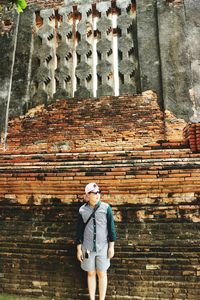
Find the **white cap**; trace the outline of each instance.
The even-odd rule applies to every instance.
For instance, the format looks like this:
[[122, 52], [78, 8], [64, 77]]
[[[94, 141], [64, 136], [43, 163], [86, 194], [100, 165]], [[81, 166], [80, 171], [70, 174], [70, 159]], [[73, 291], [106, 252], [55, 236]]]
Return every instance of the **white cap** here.
[[86, 185], [85, 189], [85, 193], [87, 194], [97, 188], [99, 188], [97, 184], [95, 183], [90, 183]]

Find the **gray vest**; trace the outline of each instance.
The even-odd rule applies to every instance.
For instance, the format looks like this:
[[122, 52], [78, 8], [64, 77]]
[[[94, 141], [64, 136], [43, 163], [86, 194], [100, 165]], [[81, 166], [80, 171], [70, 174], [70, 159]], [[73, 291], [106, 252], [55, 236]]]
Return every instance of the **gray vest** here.
[[[95, 213], [95, 215], [88, 223], [85, 229], [84, 234], [83, 243], [83, 247], [88, 250], [93, 251], [95, 247], [96, 248], [96, 252], [100, 252], [107, 244], [108, 246], [108, 240], [107, 219], [107, 210], [109, 205], [106, 203], [100, 202], [100, 206], [99, 207]], [[79, 212], [81, 215], [83, 219], [84, 223], [86, 223], [86, 222], [93, 211], [93, 208], [86, 204], [84, 204], [84, 205], [80, 207]], [[95, 234], [96, 231], [96, 236]]]

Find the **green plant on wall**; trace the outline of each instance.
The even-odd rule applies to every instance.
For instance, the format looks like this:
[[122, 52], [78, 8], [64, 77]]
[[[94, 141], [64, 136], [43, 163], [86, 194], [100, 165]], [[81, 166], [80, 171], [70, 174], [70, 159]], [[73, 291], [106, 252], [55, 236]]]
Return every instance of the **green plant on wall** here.
[[0, 0], [0, 11], [3, 11], [6, 6], [7, 11], [8, 10], [9, 10], [13, 8], [15, 5], [16, 7], [16, 8], [19, 13], [23, 12], [23, 11], [27, 6], [27, 4], [25, 0]]
[[12, 14], [9, 13], [15, 9], [15, 7], [18, 12], [19, 13], [23, 12], [23, 11], [27, 6], [26, 0], [0, 0], [0, 36], [4, 35], [4, 34], [9, 32], [11, 30], [13, 22], [13, 19]]
[[22, 13], [23, 11], [27, 6], [27, 4], [25, 0], [16, 0], [13, 2], [15, 2], [17, 9], [17, 10], [20, 14], [21, 11]]

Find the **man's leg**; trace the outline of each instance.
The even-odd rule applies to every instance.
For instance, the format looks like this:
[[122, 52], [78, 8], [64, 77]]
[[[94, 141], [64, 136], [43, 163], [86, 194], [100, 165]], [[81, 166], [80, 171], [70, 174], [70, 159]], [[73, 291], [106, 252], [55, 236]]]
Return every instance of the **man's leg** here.
[[96, 284], [96, 271], [88, 271], [88, 288], [89, 292], [90, 300], [95, 300]]
[[105, 300], [106, 293], [107, 289], [107, 274], [106, 270], [105, 272], [103, 272], [97, 269], [97, 273], [99, 286], [99, 300]]

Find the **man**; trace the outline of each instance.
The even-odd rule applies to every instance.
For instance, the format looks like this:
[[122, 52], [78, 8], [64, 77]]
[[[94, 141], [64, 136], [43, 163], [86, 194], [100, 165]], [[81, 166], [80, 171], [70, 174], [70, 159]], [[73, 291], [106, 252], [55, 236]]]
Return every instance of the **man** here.
[[100, 202], [100, 195], [101, 191], [96, 183], [90, 183], [86, 185], [85, 190], [87, 203], [81, 206], [79, 210], [77, 232], [77, 258], [81, 263], [81, 268], [88, 272], [88, 287], [90, 300], [95, 300], [96, 284], [96, 274], [98, 278], [99, 290], [99, 300], [105, 300], [107, 285], [107, 270], [110, 265], [110, 260], [114, 255], [114, 243], [116, 239], [114, 220], [111, 207], [106, 203]]

